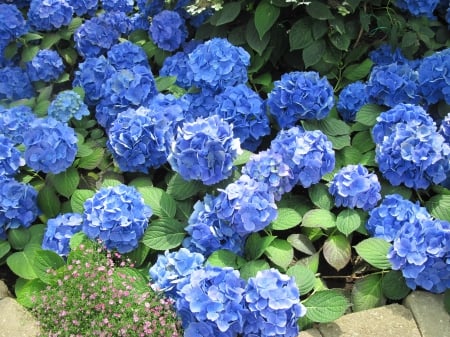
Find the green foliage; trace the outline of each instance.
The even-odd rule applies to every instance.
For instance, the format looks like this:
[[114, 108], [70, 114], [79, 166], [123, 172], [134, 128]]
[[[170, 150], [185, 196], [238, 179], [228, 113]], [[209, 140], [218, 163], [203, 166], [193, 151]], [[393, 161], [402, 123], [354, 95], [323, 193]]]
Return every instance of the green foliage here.
[[349, 304], [345, 296], [341, 293], [337, 291], [333, 290], [322, 290], [314, 293], [303, 302], [303, 304], [307, 309], [306, 315], [308, 319], [314, 322], [318, 322], [323, 323], [331, 322], [343, 315], [347, 309]]
[[382, 276], [379, 274], [371, 274], [369, 275], [357, 280], [353, 286], [351, 295], [352, 301], [352, 308], [354, 312], [370, 309], [384, 304], [385, 300], [383, 295], [382, 282]]
[[381, 269], [390, 269], [391, 265], [387, 257], [388, 252], [390, 247], [389, 243], [382, 239], [376, 238], [369, 238], [364, 240], [359, 243], [354, 247], [359, 256], [374, 267]]

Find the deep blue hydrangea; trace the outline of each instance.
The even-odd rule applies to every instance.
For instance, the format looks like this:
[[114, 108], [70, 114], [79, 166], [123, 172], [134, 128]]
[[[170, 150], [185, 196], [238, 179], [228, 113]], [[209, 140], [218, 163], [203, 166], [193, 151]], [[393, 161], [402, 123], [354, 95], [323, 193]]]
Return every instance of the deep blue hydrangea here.
[[122, 69], [112, 74], [107, 80], [103, 89], [103, 96], [96, 108], [96, 117], [99, 124], [105, 128], [109, 128], [111, 124], [116, 118], [119, 113], [130, 108], [137, 108], [141, 106], [148, 106], [149, 102], [157, 93], [155, 80], [149, 67], [138, 65], [128, 69]]
[[343, 88], [339, 95], [338, 101], [336, 107], [337, 111], [344, 121], [349, 122], [355, 121], [356, 114], [362, 106], [368, 103], [369, 99], [366, 90], [366, 84], [360, 81], [356, 81], [349, 84]]
[[25, 7], [29, 6], [31, 0], [0, 0], [0, 3], [13, 4], [18, 8], [21, 9]]
[[0, 4], [0, 50], [2, 50], [12, 41], [28, 32], [29, 27], [22, 14], [19, 9], [15, 5], [11, 4]]
[[257, 272], [256, 276], [249, 278], [245, 290], [244, 296], [246, 309], [248, 310], [243, 330], [245, 336], [276, 337], [296, 337], [299, 333], [298, 319], [306, 314], [306, 309], [300, 302], [300, 294], [294, 278], [281, 273], [277, 270], [273, 268]]
[[200, 92], [192, 93], [188, 93], [183, 96], [185, 100], [189, 103], [189, 108], [185, 115], [185, 120], [189, 122], [194, 122], [198, 118], [205, 118], [211, 115], [212, 112], [214, 112], [218, 105], [218, 104], [215, 98], [216, 97], [215, 93], [203, 88]]
[[17, 181], [13, 178], [9, 178], [4, 176], [0, 176], [0, 238], [5, 238], [6, 231], [10, 228], [29, 227], [35, 220], [40, 213], [37, 203], [37, 196], [38, 192], [29, 184], [21, 183]]
[[306, 188], [314, 184], [318, 183], [325, 174], [331, 173], [335, 165], [335, 154], [332, 148], [332, 144], [325, 135], [320, 130], [310, 131], [305, 131], [298, 127], [293, 127], [287, 130], [281, 130], [271, 143], [270, 147], [271, 151], [281, 154], [284, 162], [291, 168], [293, 176], [292, 186], [298, 184]]
[[15, 143], [10, 139], [2, 134], [0, 134], [0, 176], [14, 176], [18, 171], [20, 166], [24, 166], [25, 162], [20, 151], [15, 147]]
[[85, 93], [85, 102], [91, 106], [96, 105], [103, 96], [103, 90], [106, 80], [111, 77], [115, 70], [108, 60], [103, 56], [96, 58], [88, 58], [83, 62], [80, 63], [74, 77], [73, 86], [78, 86], [83, 88]]
[[419, 85], [421, 94], [424, 100], [429, 104], [437, 103], [442, 100], [445, 100], [447, 104], [450, 104], [450, 48], [435, 53], [422, 59], [422, 60], [418, 69], [419, 77]]
[[119, 34], [128, 35], [131, 31], [132, 27], [132, 23], [130, 18], [124, 12], [120, 11], [108, 11], [103, 13], [98, 16], [99, 20], [103, 21], [106, 26], [115, 31]]
[[333, 88], [325, 77], [320, 77], [319, 73], [313, 71], [305, 72], [293, 71], [295, 72], [286, 73], [282, 75], [280, 80], [274, 82], [274, 87], [268, 95], [267, 104], [273, 117], [281, 128], [288, 128], [292, 127], [300, 120], [311, 120], [309, 119], [319, 120], [325, 118], [329, 113], [334, 104]]
[[69, 4], [73, 8], [74, 12], [77, 16], [81, 16], [86, 15], [91, 16], [95, 15], [95, 13], [98, 7], [98, 0], [67, 0]]
[[69, 243], [72, 236], [76, 233], [81, 231], [83, 218], [81, 214], [75, 213], [64, 213], [66, 214], [61, 214], [54, 218], [48, 219], [47, 224], [42, 243], [42, 248], [46, 250], [51, 250], [64, 257], [68, 256], [70, 249]]
[[366, 227], [370, 235], [391, 242], [396, 238], [400, 230], [404, 226], [416, 226], [418, 222], [431, 219], [431, 216], [425, 208], [420, 206], [418, 202], [414, 203], [397, 194], [385, 195], [380, 205], [369, 211], [369, 216]]
[[163, 94], [159, 93], [153, 97], [149, 103], [149, 109], [157, 114], [158, 116], [163, 117], [168, 121], [170, 121], [170, 125], [173, 130], [174, 135], [177, 129], [177, 128], [182, 126], [182, 125], [185, 120], [185, 116], [189, 108], [189, 101], [183, 96], [178, 98], [171, 94]]
[[147, 16], [151, 17], [155, 15], [164, 9], [164, 5], [165, 1], [163, 0], [151, 0], [153, 1], [145, 0], [136, 0], [140, 12]]
[[255, 151], [261, 142], [262, 138], [270, 133], [269, 120], [265, 110], [265, 106], [260, 96], [254, 91], [244, 84], [239, 84], [235, 86], [228, 87], [221, 93], [215, 97], [218, 105], [214, 113], [218, 115], [233, 126], [233, 130], [235, 137], [239, 138], [241, 143], [241, 147], [250, 151]]
[[391, 45], [387, 43], [383, 43], [376, 49], [371, 51], [368, 55], [370, 59], [375, 65], [379, 66], [384, 65], [388, 65], [393, 63], [402, 64], [412, 62], [406, 58], [398, 47], [394, 49]]
[[184, 19], [176, 11], [164, 10], [154, 16], [152, 19], [149, 30], [149, 34], [156, 45], [161, 49], [167, 51], [176, 51], [186, 39], [188, 34]]
[[126, 13], [130, 13], [133, 9], [134, 5], [134, 0], [101, 0], [102, 8], [107, 11], [118, 11]]
[[430, 219], [418, 222], [413, 225], [403, 226], [394, 240], [388, 255], [393, 270], [400, 270], [405, 278], [407, 284], [413, 291], [417, 287], [421, 287], [426, 290], [435, 293], [441, 293], [450, 287], [450, 268], [448, 264], [450, 257], [450, 223], [446, 221]]
[[188, 54], [185, 52], [179, 52], [167, 57], [164, 61], [162, 66], [160, 70], [160, 76], [176, 76], [176, 84], [184, 89], [188, 89], [192, 84], [192, 77], [193, 77], [190, 73], [191, 69], [187, 66], [188, 58]]
[[267, 185], [270, 193], [272, 193], [276, 201], [280, 200], [283, 194], [291, 191], [294, 186], [294, 178], [292, 170], [283, 160], [283, 156], [269, 149], [270, 150], [260, 152], [252, 155], [247, 163], [242, 167], [242, 174], [248, 175], [254, 179]]
[[64, 171], [71, 166], [75, 158], [77, 151], [77, 138], [74, 130], [65, 124], [50, 117], [45, 118], [39, 118], [34, 120], [25, 132], [24, 137], [25, 152], [24, 153], [26, 164], [36, 171], [41, 171], [47, 173], [52, 173], [56, 174]]
[[39, 81], [50, 82], [58, 79], [60, 75], [64, 72], [64, 65], [62, 59], [56, 51], [52, 50], [40, 50], [33, 58], [32, 60], [26, 63], [26, 67], [28, 75], [31, 81]]
[[130, 30], [133, 31], [140, 30], [147, 31], [150, 27], [150, 23], [149, 18], [145, 15], [139, 12], [137, 12], [130, 17], [130, 22], [131, 26]]
[[88, 116], [90, 113], [87, 106], [79, 94], [72, 90], [66, 90], [58, 93], [54, 100], [51, 102], [48, 108], [48, 116], [62, 122], [68, 122], [72, 118], [77, 120], [81, 120], [83, 116]]
[[399, 8], [408, 12], [415, 16], [425, 16], [431, 19], [436, 19], [433, 13], [439, 3], [440, 0], [395, 0], [394, 4]]
[[168, 160], [173, 170], [177, 172], [186, 180], [199, 180], [208, 186], [219, 182], [231, 175], [233, 168], [233, 161], [241, 151], [240, 146], [239, 139], [235, 138], [231, 127], [228, 123], [220, 119], [217, 115], [206, 118], [199, 118], [195, 121], [191, 123], [187, 122], [177, 131]]
[[8, 109], [2, 110], [0, 109], [0, 134], [4, 135], [13, 141], [16, 145], [23, 143], [23, 133], [25, 129], [29, 128], [30, 123], [36, 118], [32, 111], [30, 107], [22, 105], [16, 106]]
[[381, 198], [381, 186], [376, 175], [376, 174], [368, 172], [367, 168], [359, 164], [360, 165], [348, 165], [340, 169], [334, 176], [329, 187], [329, 191], [335, 201], [335, 205], [338, 207], [342, 206], [353, 209], [354, 208], [360, 208], [367, 211], [375, 207], [378, 202]]
[[156, 262], [149, 270], [150, 279], [152, 288], [157, 291], [163, 291], [167, 295], [173, 298], [177, 298], [177, 288], [180, 283], [194, 271], [203, 267], [204, 258], [202, 254], [194, 252], [190, 252], [187, 248], [181, 248], [177, 251], [173, 252], [165, 251], [164, 255], [159, 254]]
[[28, 18], [30, 25], [34, 30], [41, 31], [50, 31], [55, 30], [67, 25], [71, 22], [74, 11], [73, 9], [66, 0], [31, 0], [30, 6], [28, 12]]
[[120, 253], [127, 253], [137, 248], [139, 242], [148, 226], [149, 219], [152, 215], [152, 209], [144, 203], [143, 197], [136, 188], [122, 184], [112, 187], [103, 188], [96, 192], [94, 196], [86, 200], [84, 204], [84, 209], [82, 229], [87, 236], [92, 239], [99, 239], [106, 248], [110, 250], [116, 250]]
[[409, 64], [402, 64], [392, 63], [392, 64], [373, 67], [366, 85], [367, 94], [371, 103], [393, 107], [400, 103], [418, 104], [420, 100], [420, 97], [418, 83], [418, 71], [414, 70]]
[[139, 65], [148, 67], [149, 65], [148, 59], [146, 54], [143, 48], [129, 41], [126, 41], [115, 45], [107, 52], [107, 56], [108, 60], [113, 67], [117, 70], [125, 69], [129, 69], [135, 66]]
[[26, 98], [30, 98], [34, 96], [34, 89], [30, 80], [26, 72], [22, 68], [14, 66], [8, 67], [0, 68], [0, 100], [5, 99], [13, 101], [22, 99]]
[[193, 271], [189, 276], [179, 291], [176, 306], [177, 312], [181, 313], [190, 311], [191, 315], [185, 315], [181, 314], [182, 323], [184, 329], [189, 329], [189, 324], [201, 322], [209, 326], [213, 333], [211, 336], [220, 337], [233, 337], [242, 332], [245, 311], [243, 301], [245, 282], [240, 276], [239, 272], [229, 267], [221, 267], [206, 265], [204, 268]]
[[267, 184], [253, 179], [247, 175], [242, 175], [235, 182], [228, 184], [224, 190], [217, 196], [215, 210], [219, 219], [221, 219], [229, 223], [231, 228], [237, 233], [242, 236], [257, 232], [268, 226], [278, 215], [274, 197]]
[[192, 75], [192, 82], [196, 87], [209, 89], [215, 92], [221, 91], [228, 86], [233, 86], [242, 83], [246, 83], [248, 79], [247, 67], [250, 65], [250, 55], [243, 48], [232, 45], [228, 40], [221, 38], [214, 38], [197, 46], [189, 55], [188, 65]]
[[107, 147], [112, 154], [120, 169], [125, 172], [139, 172], [148, 173], [150, 168], [156, 168], [167, 162], [167, 158], [173, 138], [173, 131], [169, 120], [160, 115], [158, 111], [154, 111], [143, 107], [136, 109], [131, 108], [119, 114], [113, 122], [108, 130], [108, 136]]
[[441, 122], [441, 123], [438, 130], [440, 134], [444, 137], [445, 141], [450, 144], [450, 113], [448, 114], [447, 114]]

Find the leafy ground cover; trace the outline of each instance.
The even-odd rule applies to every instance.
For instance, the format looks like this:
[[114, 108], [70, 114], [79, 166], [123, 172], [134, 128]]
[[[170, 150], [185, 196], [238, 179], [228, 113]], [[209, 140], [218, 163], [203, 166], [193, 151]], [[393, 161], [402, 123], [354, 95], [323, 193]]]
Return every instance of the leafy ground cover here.
[[[415, 288], [445, 294], [448, 308], [450, 281], [450, 96], [449, 1], [255, 1], [118, 1], [27, 0], [0, 3], [0, 267], [18, 300], [38, 316], [45, 336], [145, 336], [149, 335], [222, 336], [292, 336], [315, 323], [335, 320], [349, 310], [358, 311], [400, 300]], [[49, 316], [48, 295], [57, 296]]]

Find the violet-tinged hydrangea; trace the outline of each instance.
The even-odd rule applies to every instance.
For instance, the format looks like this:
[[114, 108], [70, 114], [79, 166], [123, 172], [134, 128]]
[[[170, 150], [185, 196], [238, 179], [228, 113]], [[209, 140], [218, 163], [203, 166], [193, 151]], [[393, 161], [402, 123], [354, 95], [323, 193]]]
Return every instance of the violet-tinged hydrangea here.
[[371, 103], [393, 107], [400, 103], [418, 104], [420, 100], [418, 81], [418, 71], [414, 70], [409, 64], [402, 64], [392, 63], [392, 64], [373, 67], [366, 85], [367, 94]]
[[103, 188], [96, 192], [94, 196], [86, 200], [84, 204], [84, 209], [82, 229], [85, 234], [90, 238], [100, 240], [108, 250], [116, 250], [120, 253], [127, 253], [137, 248], [139, 242], [148, 226], [149, 219], [152, 215], [152, 209], [144, 203], [144, 199], [135, 187], [120, 184], [113, 187], [109, 187]]
[[143, 48], [129, 41], [126, 41], [115, 45], [107, 52], [107, 56], [108, 60], [113, 67], [117, 70], [125, 69], [129, 69], [135, 66], [139, 65], [148, 67], [149, 65], [148, 59], [146, 54]]
[[423, 98], [429, 105], [437, 103], [443, 99], [448, 104], [450, 104], [450, 48], [446, 49], [435, 53], [422, 59], [422, 60], [418, 69], [418, 77], [420, 92]]
[[183, 279], [189, 276], [193, 271], [203, 267], [204, 258], [202, 254], [195, 252], [191, 252], [185, 248], [181, 248], [177, 251], [173, 252], [165, 251], [164, 255], [159, 254], [156, 262], [149, 270], [150, 279], [152, 288], [157, 291], [163, 291], [167, 295], [173, 298], [177, 298], [177, 287]]
[[221, 267], [206, 265], [204, 268], [193, 271], [189, 276], [184, 284], [178, 292], [179, 296], [176, 301], [176, 308], [178, 312], [190, 311], [191, 315], [182, 316], [183, 329], [189, 329], [189, 324], [202, 322], [210, 326], [213, 333], [211, 336], [220, 337], [233, 337], [242, 332], [245, 311], [243, 301], [245, 282], [240, 276], [238, 271], [228, 267]]
[[378, 202], [381, 198], [381, 186], [375, 173], [370, 173], [364, 166], [360, 165], [348, 165], [339, 170], [334, 176], [329, 187], [329, 191], [334, 200], [337, 207], [341, 206], [353, 209], [354, 208], [360, 208], [367, 211], [375, 207]]
[[77, 16], [81, 16], [86, 15], [91, 16], [95, 15], [95, 13], [98, 7], [98, 0], [67, 0], [69, 4], [73, 8], [74, 12]]
[[184, 89], [188, 89], [192, 84], [192, 76], [190, 73], [190, 68], [187, 64], [188, 60], [188, 54], [185, 52], [179, 52], [167, 57], [164, 61], [160, 70], [160, 76], [176, 76], [176, 84]]
[[14, 176], [18, 171], [20, 166], [24, 166], [25, 162], [20, 151], [15, 147], [15, 143], [10, 139], [2, 134], [0, 134], [0, 176]]
[[242, 83], [246, 83], [248, 79], [247, 67], [250, 65], [250, 56], [247, 51], [241, 47], [234, 46], [227, 40], [223, 38], [213, 38], [198, 46], [189, 54], [187, 63], [192, 75], [192, 82], [196, 87], [209, 89], [215, 92], [221, 91], [228, 86], [233, 86]]
[[42, 248], [46, 250], [51, 250], [64, 257], [68, 256], [70, 249], [69, 243], [72, 236], [76, 233], [80, 232], [82, 228], [82, 223], [83, 219], [81, 214], [75, 213], [63, 213], [54, 218], [48, 219], [47, 224], [42, 243]]
[[390, 195], [386, 195], [378, 206], [369, 211], [369, 217], [366, 224], [366, 228], [370, 235], [391, 242], [396, 238], [400, 230], [404, 226], [417, 226], [418, 222], [431, 219], [431, 217], [426, 208], [420, 206], [418, 202], [414, 203], [397, 194], [392, 194]]
[[72, 90], [66, 90], [58, 93], [54, 100], [51, 102], [48, 108], [48, 116], [62, 122], [68, 122], [72, 118], [77, 120], [81, 120], [84, 116], [88, 116], [90, 113], [87, 106], [79, 94]]
[[106, 144], [108, 149], [112, 154], [120, 169], [124, 172], [139, 172], [148, 173], [149, 169], [153, 168], [157, 168], [167, 162], [167, 158], [173, 138], [173, 131], [171, 126], [171, 122], [156, 112], [144, 107], [136, 109], [130, 108], [123, 112], [119, 113], [117, 117], [112, 123], [107, 133], [108, 139]]
[[106, 11], [118, 11], [126, 13], [130, 13], [133, 9], [134, 5], [134, 0], [101, 0], [102, 8]]
[[343, 88], [339, 95], [338, 101], [336, 107], [337, 111], [344, 121], [349, 122], [355, 121], [356, 114], [360, 109], [363, 106], [368, 103], [369, 100], [366, 91], [366, 84], [360, 81], [356, 81], [349, 84]]
[[15, 145], [23, 143], [23, 134], [24, 130], [28, 129], [31, 122], [36, 118], [31, 108], [22, 104], [8, 109], [2, 110], [0, 109], [0, 133], [12, 140], [15, 144]]
[[149, 30], [149, 34], [156, 45], [161, 49], [167, 51], [176, 51], [186, 39], [188, 34], [184, 18], [180, 16], [179, 12], [168, 10], [163, 10], [154, 16], [152, 19]]
[[56, 174], [64, 171], [71, 166], [75, 158], [77, 151], [77, 137], [73, 128], [69, 127], [68, 125], [48, 116], [47, 118], [38, 118], [34, 120], [24, 134], [24, 139], [25, 151], [24, 153], [26, 164], [36, 171], [41, 171], [45, 173], [52, 173]]
[[6, 231], [10, 228], [29, 227], [35, 220], [40, 213], [37, 203], [37, 196], [38, 192], [29, 184], [19, 182], [12, 178], [0, 176], [0, 238], [5, 238]]
[[108, 60], [103, 55], [99, 57], [88, 58], [83, 62], [78, 65], [78, 70], [75, 71], [75, 75], [73, 83], [73, 86], [79, 86], [83, 88], [85, 93], [85, 102], [91, 106], [96, 105], [103, 96], [103, 90], [106, 80], [111, 77], [115, 70]]
[[291, 168], [293, 176], [292, 185], [298, 184], [306, 188], [319, 182], [324, 175], [330, 173], [334, 169], [335, 163], [335, 154], [332, 148], [332, 144], [325, 135], [320, 130], [310, 131], [305, 131], [298, 127], [293, 127], [287, 130], [281, 130], [271, 143], [270, 147], [271, 151], [281, 154], [284, 162]]
[[18, 100], [26, 98], [30, 98], [34, 96], [34, 89], [26, 71], [19, 67], [13, 66], [9, 67], [0, 68], [0, 100], [6, 99], [12, 101]]
[[13, 4], [0, 4], [0, 50], [3, 50], [10, 42], [27, 33], [29, 28], [27, 23], [19, 9]]
[[50, 82], [58, 79], [60, 75], [64, 72], [64, 65], [62, 59], [56, 51], [52, 50], [40, 50], [33, 58], [32, 60], [26, 63], [26, 69], [29, 77], [31, 81], [39, 81]]
[[248, 311], [245, 321], [244, 328], [244, 336], [277, 337], [296, 337], [299, 333], [298, 319], [306, 314], [306, 309], [300, 302], [300, 294], [294, 278], [281, 273], [277, 270], [272, 268], [258, 272], [255, 277], [249, 278], [244, 292], [245, 306]]
[[130, 108], [137, 108], [141, 106], [148, 106], [149, 102], [157, 93], [155, 80], [149, 67], [138, 65], [128, 69], [123, 69], [113, 73], [111, 77], [107, 79], [103, 89], [103, 97], [96, 107], [96, 117], [99, 124], [105, 128], [109, 128], [111, 124], [116, 118], [119, 113]]
[[415, 16], [425, 16], [430, 19], [436, 19], [433, 13], [439, 3], [440, 0], [395, 0], [394, 2], [395, 6], [401, 9], [406, 11]]
[[67, 26], [71, 22], [74, 11], [73, 9], [66, 0], [31, 0], [30, 6], [28, 12], [28, 19], [31, 27], [37, 31], [49, 31], [56, 30], [64, 26]]
[[333, 88], [326, 77], [320, 77], [319, 73], [312, 71], [306, 72], [294, 71], [282, 75], [280, 80], [274, 82], [274, 87], [268, 95], [267, 104], [273, 117], [281, 128], [288, 128], [292, 127], [300, 120], [319, 120], [327, 117], [334, 104], [334, 99]]
[[386, 43], [381, 45], [376, 49], [371, 51], [368, 55], [370, 59], [375, 65], [379, 66], [384, 65], [388, 65], [394, 63], [402, 64], [410, 62], [403, 54], [399, 48], [392, 49], [394, 48], [390, 44]]
[[255, 151], [261, 142], [262, 138], [270, 133], [269, 120], [265, 110], [265, 106], [263, 101], [257, 93], [244, 84], [239, 84], [235, 86], [228, 87], [221, 93], [215, 97], [218, 105], [214, 113], [218, 115], [233, 126], [233, 130], [235, 137], [239, 138], [241, 143], [241, 147], [250, 151]]
[[413, 290], [419, 287], [434, 293], [441, 293], [450, 287], [450, 268], [448, 264], [450, 257], [450, 222], [439, 220], [428, 219], [411, 225], [403, 226], [394, 240], [388, 255], [393, 270], [400, 270], [405, 278], [407, 285]]
[[168, 161], [174, 171], [178, 172], [185, 180], [199, 180], [208, 186], [219, 182], [231, 176], [233, 168], [233, 162], [241, 151], [239, 139], [235, 138], [231, 127], [228, 123], [220, 119], [217, 115], [206, 118], [199, 118], [193, 122], [185, 122], [181, 128], [179, 128], [168, 157]]

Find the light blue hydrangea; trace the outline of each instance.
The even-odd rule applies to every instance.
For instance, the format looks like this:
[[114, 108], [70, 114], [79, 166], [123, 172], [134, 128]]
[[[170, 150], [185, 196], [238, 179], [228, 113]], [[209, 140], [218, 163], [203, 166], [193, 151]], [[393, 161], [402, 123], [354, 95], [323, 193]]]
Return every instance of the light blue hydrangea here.
[[12, 41], [27, 33], [29, 29], [28, 25], [21, 12], [14, 4], [0, 4], [0, 50], [2, 50]]
[[47, 110], [48, 116], [62, 122], [68, 122], [72, 118], [77, 120], [81, 120], [84, 116], [88, 116], [90, 113], [87, 106], [79, 94], [72, 90], [66, 90], [58, 93], [54, 100], [51, 102]]
[[20, 151], [15, 147], [15, 143], [10, 139], [2, 134], [0, 134], [0, 176], [8, 176], [13, 177], [18, 171], [20, 166], [24, 166], [25, 162]]
[[189, 108], [189, 102], [184, 95], [178, 98], [171, 94], [165, 94], [159, 93], [150, 100], [148, 108], [159, 116], [164, 118], [168, 121], [175, 134], [179, 126], [181, 127], [186, 118], [185, 117]]
[[12, 140], [16, 145], [23, 143], [23, 138], [24, 130], [26, 130], [34, 119], [36, 118], [31, 108], [27, 106], [23, 105], [19, 105], [14, 107], [9, 108], [2, 111], [0, 106], [0, 133]]
[[19, 67], [13, 66], [7, 66], [0, 69], [0, 100], [7, 99], [5, 100], [13, 101], [33, 97], [35, 94], [34, 89], [31, 82], [29, 77], [25, 70]]
[[68, 26], [71, 21], [74, 12], [73, 9], [66, 0], [31, 0], [30, 6], [28, 12], [28, 18], [31, 28], [37, 31], [49, 31], [56, 30], [64, 26]]
[[52, 218], [48, 219], [47, 224], [42, 243], [42, 248], [46, 250], [51, 250], [64, 257], [68, 256], [70, 249], [69, 243], [72, 236], [76, 233], [80, 232], [82, 228], [82, 223], [83, 219], [81, 214], [75, 213], [64, 213]]
[[149, 34], [154, 42], [160, 49], [171, 52], [177, 50], [186, 40], [188, 33], [184, 18], [176, 11], [168, 10], [164, 10], [153, 16], [149, 30]]
[[418, 71], [418, 81], [421, 95], [427, 104], [431, 105], [443, 100], [448, 104], [450, 104], [450, 48], [444, 49], [422, 59]]
[[368, 103], [369, 99], [366, 90], [366, 84], [360, 81], [356, 81], [349, 84], [343, 88], [339, 95], [338, 101], [336, 107], [337, 111], [344, 121], [349, 122], [355, 121], [356, 114], [360, 109], [363, 106]]
[[31, 81], [40, 81], [49, 82], [53, 81], [57, 79], [61, 76], [64, 71], [64, 65], [62, 59], [56, 51], [52, 50], [40, 50], [33, 58], [32, 60], [26, 63], [26, 69], [29, 77]]

